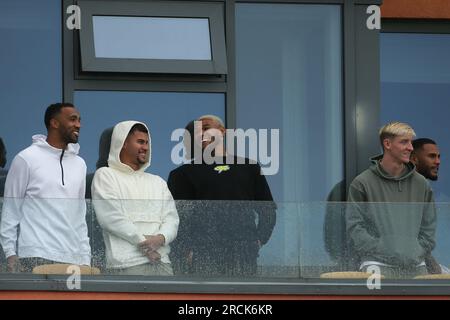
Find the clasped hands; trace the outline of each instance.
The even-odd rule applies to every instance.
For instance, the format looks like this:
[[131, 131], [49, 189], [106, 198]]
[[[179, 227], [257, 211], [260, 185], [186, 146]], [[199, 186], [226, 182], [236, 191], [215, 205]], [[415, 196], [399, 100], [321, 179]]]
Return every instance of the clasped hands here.
[[161, 234], [157, 234], [159, 235], [145, 235], [146, 240], [143, 241], [138, 244], [139, 248], [144, 255], [148, 258], [151, 264], [155, 264], [160, 262], [161, 256], [157, 251], [160, 247], [164, 245], [165, 241], [165, 237]]

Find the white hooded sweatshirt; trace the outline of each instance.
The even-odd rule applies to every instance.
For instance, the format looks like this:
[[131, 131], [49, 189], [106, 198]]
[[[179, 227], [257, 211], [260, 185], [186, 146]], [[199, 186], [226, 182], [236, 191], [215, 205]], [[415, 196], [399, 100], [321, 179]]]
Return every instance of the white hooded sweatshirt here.
[[109, 167], [104, 167], [97, 170], [94, 176], [92, 186], [92, 196], [95, 212], [99, 223], [103, 230], [106, 252], [107, 268], [124, 268], [149, 263], [149, 259], [140, 252], [138, 244], [145, 240], [145, 235], [153, 235], [162, 234], [165, 238], [165, 244], [157, 250], [163, 263], [170, 263], [168, 255], [170, 251], [169, 243], [173, 241], [177, 234], [179, 219], [172, 196], [165, 181], [158, 176], [144, 172], [150, 166], [151, 152], [151, 139], [149, 133], [149, 146], [147, 160], [138, 171], [120, 161], [120, 152], [132, 126], [141, 122], [131, 121], [124, 121], [115, 126], [112, 134], [110, 151], [108, 161]]
[[[5, 184], [5, 194], [0, 227], [0, 238], [6, 257], [17, 255], [21, 258], [28, 257], [39, 257], [59, 262], [90, 265], [90, 248], [85, 217], [86, 213], [85, 192], [86, 165], [83, 159], [78, 156], [79, 144], [68, 144], [61, 159], [63, 149], [55, 148], [48, 144], [44, 135], [34, 135], [32, 145], [17, 154], [12, 163]], [[17, 232], [20, 224], [20, 233], [17, 240]]]

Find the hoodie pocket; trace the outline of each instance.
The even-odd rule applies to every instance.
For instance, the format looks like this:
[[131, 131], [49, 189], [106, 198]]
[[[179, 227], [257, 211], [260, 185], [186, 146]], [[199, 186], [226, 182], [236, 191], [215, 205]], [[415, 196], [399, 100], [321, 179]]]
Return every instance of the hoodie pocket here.
[[161, 213], [157, 211], [150, 211], [146, 212], [132, 212], [128, 214], [131, 220], [136, 227], [139, 233], [143, 235], [153, 235], [158, 234], [162, 224]]
[[392, 235], [388, 235], [380, 237], [379, 242], [377, 246], [377, 252], [381, 259], [385, 261], [382, 261], [389, 264], [404, 266], [413, 266], [418, 264], [423, 261], [424, 250], [420, 245], [417, 238], [413, 237]]

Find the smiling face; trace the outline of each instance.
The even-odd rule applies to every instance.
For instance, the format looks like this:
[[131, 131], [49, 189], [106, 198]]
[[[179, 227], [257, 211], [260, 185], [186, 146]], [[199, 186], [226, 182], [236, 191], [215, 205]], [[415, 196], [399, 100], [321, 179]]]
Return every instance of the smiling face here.
[[434, 144], [425, 144], [421, 146], [421, 147], [414, 151], [414, 153], [411, 157], [411, 161], [416, 165], [416, 170], [426, 178], [434, 181], [438, 179], [438, 174], [440, 163], [440, 152], [438, 147]]
[[77, 143], [78, 141], [81, 125], [81, 120], [79, 112], [73, 107], [63, 107], [60, 113], [57, 114], [54, 119], [56, 121], [55, 126], [60, 139], [66, 144], [71, 143]]
[[205, 149], [208, 145], [212, 143], [217, 139], [222, 139], [225, 132], [225, 128], [219, 123], [214, 119], [210, 118], [205, 118], [201, 120], [202, 125], [201, 138], [196, 136], [196, 140], [202, 142], [202, 149]]
[[389, 154], [392, 159], [398, 163], [402, 163], [407, 164], [410, 160], [410, 156], [413, 149], [412, 142], [413, 136], [409, 135], [402, 135], [389, 138], [385, 138], [383, 142], [384, 150], [385, 154]]
[[147, 162], [149, 149], [149, 136], [147, 133], [136, 130], [127, 136], [120, 153], [120, 161], [135, 170], [138, 170]]

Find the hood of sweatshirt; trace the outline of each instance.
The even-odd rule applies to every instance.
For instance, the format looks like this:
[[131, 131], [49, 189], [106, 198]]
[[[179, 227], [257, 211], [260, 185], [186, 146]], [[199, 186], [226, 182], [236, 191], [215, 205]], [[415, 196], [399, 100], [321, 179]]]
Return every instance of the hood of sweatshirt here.
[[138, 172], [143, 172], [150, 166], [151, 158], [151, 139], [150, 132], [148, 128], [144, 123], [136, 121], [124, 121], [119, 123], [114, 127], [111, 139], [111, 143], [109, 155], [108, 159], [108, 163], [109, 167], [125, 172], [135, 172], [135, 170], [129, 166], [121, 162], [120, 157], [120, 153], [130, 130], [135, 124], [140, 124], [144, 125], [147, 129], [149, 138], [149, 144], [148, 151], [145, 163], [139, 168]]
[[61, 173], [61, 183], [64, 187], [65, 184], [63, 159], [67, 157], [75, 156], [78, 154], [80, 147], [78, 143], [74, 144], [70, 142], [65, 149], [59, 149], [52, 146], [47, 142], [47, 136], [39, 134], [32, 136], [32, 145], [39, 147], [44, 149], [51, 154], [55, 155], [55, 157], [59, 157], [59, 161]]
[[402, 192], [402, 184], [401, 182], [413, 175], [415, 171], [415, 167], [413, 163], [409, 162], [405, 165], [405, 169], [400, 176], [395, 177], [386, 172], [382, 167], [379, 161], [383, 158], [383, 154], [376, 156], [370, 158], [370, 160], [372, 164], [370, 168], [371, 171], [378, 176], [384, 179], [392, 181], [398, 182], [398, 190]]
[[105, 129], [102, 133], [100, 137], [99, 144], [99, 157], [96, 163], [96, 169], [100, 169], [99, 168], [108, 166], [108, 160], [110, 149], [111, 142], [111, 138], [114, 127], [110, 127], [110, 128]]
[[[46, 149], [51, 153], [55, 154], [56, 155], [61, 156], [62, 150], [54, 147], [48, 144], [47, 140], [47, 136], [41, 134], [37, 134], [32, 136], [32, 144]], [[80, 147], [78, 143], [74, 144], [75, 143], [69, 143], [66, 148], [64, 152], [65, 155], [76, 155], [79, 153]]]

